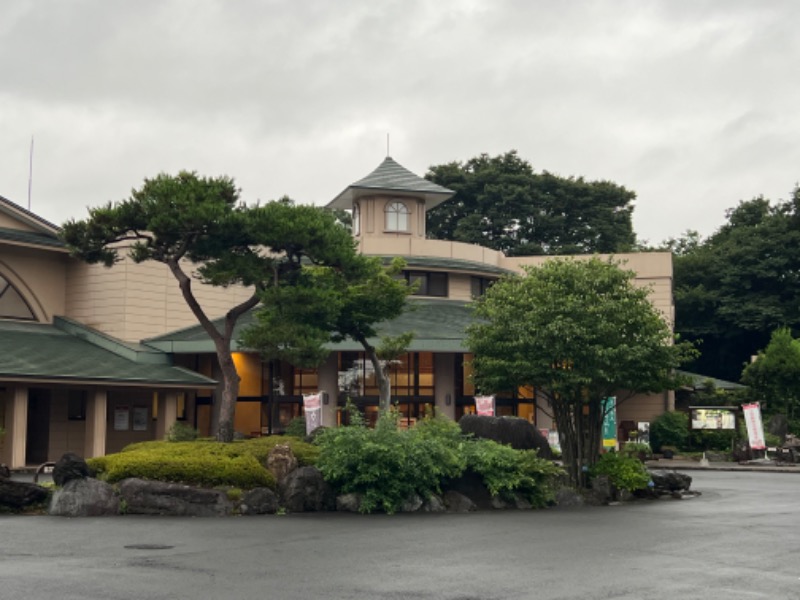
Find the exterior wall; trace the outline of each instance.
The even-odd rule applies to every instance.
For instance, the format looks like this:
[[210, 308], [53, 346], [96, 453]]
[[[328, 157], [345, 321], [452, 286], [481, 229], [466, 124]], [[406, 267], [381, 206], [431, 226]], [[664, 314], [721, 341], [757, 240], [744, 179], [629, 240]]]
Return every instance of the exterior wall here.
[[[379, 237], [383, 239], [387, 237], [402, 237], [425, 238], [425, 206], [420, 200], [414, 198], [394, 196], [365, 196], [358, 200], [361, 212], [361, 238]], [[385, 209], [388, 203], [398, 201], [404, 203], [409, 210], [408, 220], [408, 230], [399, 232], [387, 232], [385, 228]]]
[[0, 210], [0, 227], [10, 229], [12, 229], [29, 232], [35, 232], [40, 231], [28, 224], [23, 222], [16, 218]]
[[[110, 454], [118, 452], [128, 444], [155, 439], [156, 425], [152, 414], [153, 392], [145, 390], [137, 391], [121, 391], [109, 391], [107, 407], [107, 426], [106, 453]], [[145, 431], [133, 431], [133, 407], [147, 407], [147, 422]], [[115, 409], [127, 407], [129, 411], [128, 429], [120, 430], [115, 429]]]
[[65, 313], [67, 255], [58, 251], [49, 251], [9, 245], [0, 245], [0, 272], [21, 294], [28, 303], [39, 321], [44, 322], [52, 322], [53, 316]]
[[84, 455], [87, 422], [83, 420], [68, 420], [68, 404], [67, 397], [68, 393], [66, 389], [53, 389], [51, 397], [50, 416], [49, 445], [47, 455], [49, 461], [57, 461], [65, 452], [73, 452], [81, 456]]
[[[68, 287], [66, 295], [66, 316], [124, 341], [137, 342], [145, 338], [157, 336], [173, 330], [196, 325], [197, 321], [184, 301], [176, 281], [165, 264], [151, 262], [137, 264], [127, 257], [109, 269], [101, 265], [89, 265], [76, 261], [70, 261], [67, 274]], [[212, 319], [222, 316], [234, 305], [248, 298], [252, 293], [250, 289], [237, 286], [218, 288], [194, 281], [193, 289], [200, 304]], [[191, 265], [187, 265], [187, 272], [191, 272]]]

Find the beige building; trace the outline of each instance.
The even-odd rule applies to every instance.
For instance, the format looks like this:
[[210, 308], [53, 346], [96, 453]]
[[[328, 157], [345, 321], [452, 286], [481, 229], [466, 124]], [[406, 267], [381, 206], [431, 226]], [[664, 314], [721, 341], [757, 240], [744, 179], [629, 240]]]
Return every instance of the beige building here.
[[[58, 237], [58, 227], [0, 197], [0, 424], [6, 432], [0, 446], [0, 460], [13, 468], [54, 460], [68, 450], [88, 457], [115, 451], [134, 441], [161, 438], [176, 420], [183, 420], [207, 433], [210, 427], [217, 369], [213, 346], [184, 303], [167, 267], [157, 263], [135, 264], [127, 259], [110, 268], [82, 263], [69, 257]], [[419, 284], [410, 311], [381, 329], [388, 334], [411, 330], [417, 333], [407, 354], [392, 367], [392, 394], [409, 425], [429, 411], [455, 418], [474, 410], [474, 392], [469, 379], [469, 356], [463, 344], [469, 302], [502, 274], [520, 273], [525, 265], [540, 264], [546, 257], [510, 257], [477, 245], [426, 239], [426, 211], [453, 196], [451, 191], [418, 177], [388, 157], [374, 172], [346, 188], [328, 207], [352, 210], [354, 231], [362, 253], [384, 257], [403, 256], [408, 264], [405, 276]], [[242, 382], [235, 420], [236, 430], [245, 436], [281, 432], [291, 419], [302, 414], [302, 394], [324, 391], [323, 425], [336, 425], [344, 398], [352, 398], [370, 416], [376, 415], [378, 391], [370, 366], [356, 342], [333, 345], [327, 362], [317, 370], [305, 370], [281, 363], [262, 363], [257, 354], [236, 347], [235, 358]], [[669, 252], [616, 255], [637, 273], [637, 284], [652, 287], [652, 301], [669, 323], [673, 323], [672, 262]], [[525, 417], [544, 430], [554, 426], [531, 390], [517, 390], [497, 399], [497, 414]], [[618, 407], [618, 424], [648, 421], [674, 404], [672, 392], [634, 398]], [[195, 288], [207, 314], [220, 315], [250, 293], [243, 289], [222, 289], [199, 285]], [[246, 315], [238, 327], [246, 327], [253, 315]]]

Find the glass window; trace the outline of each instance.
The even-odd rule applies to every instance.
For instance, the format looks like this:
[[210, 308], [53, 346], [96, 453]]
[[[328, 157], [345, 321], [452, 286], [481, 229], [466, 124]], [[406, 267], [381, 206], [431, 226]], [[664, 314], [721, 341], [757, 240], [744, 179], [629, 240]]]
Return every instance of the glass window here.
[[31, 309], [18, 290], [11, 285], [6, 279], [0, 276], [0, 318], [27, 320], [35, 320], [35, 317]]
[[494, 282], [494, 280], [482, 277], [472, 276], [471, 279], [471, 294], [473, 298], [478, 298], [484, 295], [486, 291]]
[[360, 235], [360, 204], [354, 204], [352, 214], [352, 220], [353, 234], [356, 236]]
[[87, 392], [80, 390], [69, 390], [67, 399], [68, 409], [68, 420], [75, 420], [84, 421], [86, 418], [87, 396]]
[[412, 295], [419, 296], [448, 297], [448, 272], [405, 271], [404, 274], [407, 281], [415, 286], [415, 290]]
[[388, 231], [408, 231], [409, 223], [409, 215], [410, 211], [404, 203], [398, 201], [394, 201], [387, 204], [385, 210], [385, 229]]

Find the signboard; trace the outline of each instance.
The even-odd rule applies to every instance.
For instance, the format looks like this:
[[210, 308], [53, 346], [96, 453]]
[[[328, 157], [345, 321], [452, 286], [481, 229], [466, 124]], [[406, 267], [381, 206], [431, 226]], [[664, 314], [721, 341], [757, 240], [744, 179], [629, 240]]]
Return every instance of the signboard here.
[[476, 411], [479, 416], [494, 416], [495, 406], [495, 398], [492, 394], [491, 396], [475, 396]]
[[763, 426], [759, 402], [742, 405], [748, 436], [750, 448], [754, 450], [762, 450], [766, 449]]
[[321, 402], [321, 393], [303, 395], [303, 402], [306, 425], [306, 434], [308, 435], [322, 425], [321, 420], [322, 411]]
[[133, 431], [146, 431], [148, 428], [148, 408], [145, 406], [135, 406], [133, 409]]
[[691, 428], [695, 430], [735, 430], [736, 426], [736, 408], [732, 407], [690, 407], [691, 419]]
[[125, 431], [129, 430], [130, 413], [128, 405], [119, 405], [114, 410], [114, 431]]
[[604, 414], [602, 432], [603, 432], [603, 448], [617, 448], [617, 434], [616, 411], [616, 397], [608, 397], [603, 402], [603, 412]]

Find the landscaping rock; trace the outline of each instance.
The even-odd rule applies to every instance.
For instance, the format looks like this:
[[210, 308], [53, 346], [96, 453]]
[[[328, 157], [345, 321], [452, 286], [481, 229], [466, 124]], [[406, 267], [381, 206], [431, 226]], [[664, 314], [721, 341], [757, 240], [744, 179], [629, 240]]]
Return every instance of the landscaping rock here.
[[266, 467], [274, 476], [277, 482], [281, 482], [287, 475], [298, 467], [298, 461], [289, 445], [278, 444], [269, 452], [266, 463]]
[[61, 489], [56, 491], [50, 503], [49, 514], [54, 516], [77, 517], [118, 515], [120, 502], [112, 487], [108, 484], [93, 478], [70, 479]]
[[125, 503], [125, 513], [133, 514], [183, 516], [195, 516], [200, 517], [229, 515], [232, 511], [232, 505], [223, 491], [199, 488], [178, 484], [130, 478], [122, 481], [119, 485], [119, 492], [122, 499]]
[[49, 496], [49, 491], [38, 485], [30, 483], [13, 481], [9, 479], [2, 479], [0, 482], [0, 510], [20, 511], [33, 506], [46, 502]]
[[651, 470], [650, 475], [653, 482], [653, 488], [656, 493], [689, 490], [692, 480], [691, 476], [672, 470]]
[[356, 513], [360, 512], [361, 502], [362, 504], [362, 498], [361, 494], [353, 493], [348, 493], [336, 497], [336, 510], [343, 512], [351, 512]]
[[71, 480], [80, 479], [91, 477], [92, 473], [85, 460], [75, 453], [67, 452], [54, 465], [52, 473], [53, 482], [58, 486], [63, 486]]
[[535, 426], [525, 419], [517, 417], [493, 417], [473, 415], [464, 415], [458, 422], [463, 432], [472, 434], [478, 438], [488, 439], [522, 450], [536, 449], [540, 458], [552, 459], [552, 452], [548, 441]]
[[514, 507], [519, 510], [531, 510], [533, 507], [531, 503], [525, 498], [521, 494], [516, 494], [514, 500]]
[[486, 487], [481, 476], [471, 471], [466, 471], [462, 476], [457, 479], [450, 482], [446, 485], [446, 490], [458, 492], [471, 500], [479, 510], [487, 510], [492, 508], [492, 497], [489, 491]]
[[423, 504], [423, 500], [418, 494], [414, 493], [407, 498], [400, 508], [400, 512], [416, 512], [421, 508]]
[[307, 466], [295, 469], [287, 475], [279, 485], [279, 495], [281, 499], [281, 505], [291, 512], [321, 511], [332, 510], [336, 507], [336, 497], [329, 485], [325, 482], [321, 472], [314, 467]]
[[0, 463], [0, 480], [10, 479], [11, 475], [10, 470], [5, 464]]
[[585, 502], [583, 496], [573, 489], [569, 487], [561, 487], [556, 493], [556, 505], [560, 507], [571, 507], [584, 506]]
[[476, 511], [478, 507], [476, 505], [469, 497], [455, 490], [450, 490], [444, 493], [444, 504], [449, 512], [462, 513]]
[[270, 488], [255, 488], [244, 493], [241, 500], [240, 509], [243, 515], [273, 514], [277, 512], [279, 507], [279, 499], [276, 493]]
[[509, 508], [509, 503], [505, 500], [499, 496], [493, 496], [491, 499], [491, 508], [497, 510], [504, 510]]
[[444, 502], [439, 496], [435, 495], [431, 495], [424, 503], [421, 508], [422, 512], [434, 513], [438, 513], [445, 512], [446, 508]]

